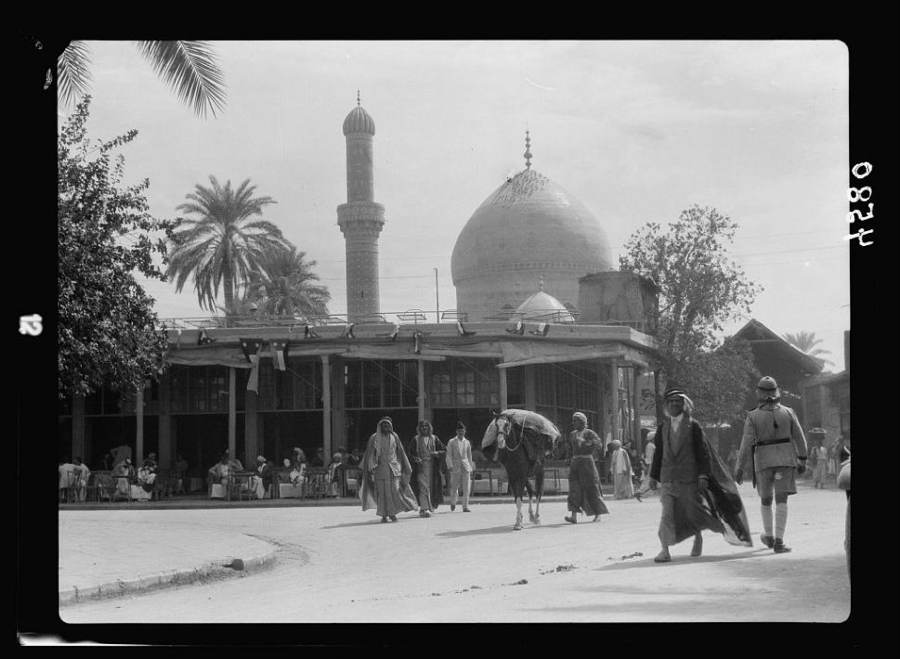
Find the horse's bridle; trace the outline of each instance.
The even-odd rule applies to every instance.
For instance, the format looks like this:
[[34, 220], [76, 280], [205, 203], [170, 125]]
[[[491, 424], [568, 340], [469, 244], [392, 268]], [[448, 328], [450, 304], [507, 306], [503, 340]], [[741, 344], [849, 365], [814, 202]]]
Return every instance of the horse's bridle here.
[[[522, 445], [522, 433], [524, 433], [524, 426], [521, 434], [520, 432], [519, 441], [515, 447], [511, 447], [508, 441], [506, 441], [506, 449], [511, 452], [518, 450]], [[498, 434], [501, 434], [508, 439], [510, 436], [514, 435], [514, 431], [515, 425], [511, 420], [507, 419], [507, 425], [513, 429], [510, 433], [500, 431], [498, 425]]]

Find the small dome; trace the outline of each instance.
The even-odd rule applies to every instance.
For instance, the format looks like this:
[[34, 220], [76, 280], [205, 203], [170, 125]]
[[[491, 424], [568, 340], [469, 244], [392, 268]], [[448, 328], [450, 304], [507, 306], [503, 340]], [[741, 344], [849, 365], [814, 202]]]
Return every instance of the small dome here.
[[520, 316], [524, 319], [536, 319], [551, 320], [557, 322], [574, 322], [574, 318], [566, 306], [554, 297], [540, 290], [524, 301], [516, 310], [514, 315]]
[[348, 114], [343, 123], [343, 134], [346, 135], [354, 133], [362, 133], [371, 135], [375, 135], [375, 126], [372, 118], [361, 106], [357, 106]]

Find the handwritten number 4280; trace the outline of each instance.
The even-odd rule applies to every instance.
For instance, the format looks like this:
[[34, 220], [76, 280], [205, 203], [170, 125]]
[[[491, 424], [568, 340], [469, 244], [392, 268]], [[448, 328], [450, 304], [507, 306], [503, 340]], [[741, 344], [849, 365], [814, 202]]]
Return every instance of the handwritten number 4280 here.
[[[853, 209], [848, 213], [846, 218], [849, 224], [857, 220], [864, 221], [874, 218], [874, 203], [868, 201], [872, 195], [872, 188], [868, 186], [858, 188], [854, 187], [848, 188], [848, 198], [851, 203], [868, 203], [868, 211], [864, 216], [862, 211], [858, 209]], [[862, 162], [856, 164], [851, 171], [854, 177], [860, 180], [865, 178], [872, 172], [873, 168], [871, 164], [867, 162]], [[875, 229], [861, 229], [856, 233], [845, 236], [845, 240], [858, 239], [861, 246], [867, 246], [873, 244], [874, 241], [870, 240], [867, 242], [862, 239], [865, 235], [873, 233]]]

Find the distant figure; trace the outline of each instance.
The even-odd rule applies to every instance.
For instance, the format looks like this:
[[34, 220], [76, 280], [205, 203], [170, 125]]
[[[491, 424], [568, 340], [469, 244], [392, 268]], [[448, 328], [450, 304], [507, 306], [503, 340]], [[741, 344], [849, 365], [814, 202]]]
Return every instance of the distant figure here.
[[58, 468], [59, 478], [58, 490], [59, 488], [59, 497], [61, 501], [65, 501], [67, 496], [67, 490], [74, 485], [76, 479], [75, 466], [67, 457], [60, 461]]
[[175, 489], [175, 494], [185, 494], [185, 487], [184, 482], [186, 478], [186, 474], [189, 467], [188, 463], [179, 452], [176, 456], [176, 461], [174, 467]]
[[266, 458], [260, 454], [257, 458], [257, 474], [250, 477], [248, 484], [249, 491], [255, 495], [257, 499], [261, 499], [265, 498], [271, 479], [269, 467]]
[[628, 453], [623, 447], [619, 440], [613, 440], [612, 445], [614, 448], [610, 460], [610, 472], [612, 476], [614, 484], [614, 495], [616, 499], [628, 499], [634, 497], [634, 492], [632, 480], [633, 473], [630, 458]]
[[325, 465], [324, 449], [320, 447], [316, 450], [316, 454], [314, 458], [310, 461], [310, 466], [315, 467], [324, 467]]
[[227, 486], [230, 470], [228, 452], [226, 451], [220, 458], [219, 462], [208, 470], [207, 479], [207, 486], [211, 493], [213, 484], [217, 484]]
[[141, 501], [150, 501], [157, 475], [156, 465], [154, 461], [148, 457], [137, 471], [136, 484], [132, 489], [132, 498]]
[[348, 457], [347, 464], [355, 467], [360, 465], [362, 457], [359, 447], [354, 447], [351, 451]]
[[813, 456], [814, 465], [813, 470], [814, 488], [825, 489], [827, 474], [827, 465], [829, 460], [828, 451], [822, 444], [812, 449], [811, 456]]
[[74, 472], [77, 476], [76, 478], [77, 486], [76, 495], [78, 500], [83, 502], [86, 498], [87, 484], [91, 473], [88, 467], [82, 461], [80, 457], [73, 458]]
[[656, 487], [653, 483], [650, 474], [650, 472], [656, 448], [655, 441], [656, 431], [651, 431], [647, 436], [647, 438], [642, 459], [643, 465], [643, 476], [640, 488], [635, 495], [639, 500], [644, 496], [656, 491]]
[[132, 451], [130, 446], [123, 444], [112, 449], [112, 469], [114, 469], [127, 459], [132, 458]]
[[111, 452], [107, 451], [103, 455], [99, 464], [99, 469], [105, 471], [109, 471], [113, 468], [114, 464], [114, 460], [113, 456]]
[[342, 456], [340, 452], [335, 452], [332, 457], [332, 461], [328, 466], [326, 481], [328, 486], [328, 496], [337, 497], [339, 493], [342, 474]]
[[737, 447], [733, 445], [726, 459], [726, 463], [729, 469], [730, 473], [734, 473], [737, 463], [738, 454]]
[[580, 412], [575, 412], [572, 419], [574, 430], [569, 433], [568, 439], [569, 447], [565, 453], [571, 456], [569, 460], [569, 491], [567, 499], [567, 506], [571, 515], [564, 517], [565, 521], [575, 524], [579, 512], [592, 516], [594, 522], [598, 521], [601, 514], [607, 514], [608, 510], [602, 500], [599, 476], [593, 460], [593, 454], [601, 445], [601, 440], [594, 431], [588, 428], [586, 415]]
[[411, 461], [412, 472], [411, 481], [411, 488], [417, 496], [419, 505], [419, 513], [421, 517], [431, 517], [432, 512], [436, 510], [443, 501], [443, 487], [442, 474], [446, 448], [437, 436], [433, 434], [432, 427], [428, 420], [420, 420], [418, 425], [417, 434], [412, 440], [408, 456]]
[[471, 474], [474, 469], [474, 465], [470, 441], [465, 437], [466, 428], [462, 421], [458, 421], [456, 428], [456, 436], [447, 443], [446, 461], [450, 477], [450, 509], [454, 512], [457, 502], [460, 488], [462, 488], [463, 496], [463, 512], [471, 512], [468, 506], [471, 489]]
[[118, 464], [113, 470], [113, 475], [116, 479], [116, 491], [113, 497], [117, 499], [121, 497], [132, 498], [133, 493], [131, 488], [132, 482], [135, 478], [135, 471], [130, 456]]

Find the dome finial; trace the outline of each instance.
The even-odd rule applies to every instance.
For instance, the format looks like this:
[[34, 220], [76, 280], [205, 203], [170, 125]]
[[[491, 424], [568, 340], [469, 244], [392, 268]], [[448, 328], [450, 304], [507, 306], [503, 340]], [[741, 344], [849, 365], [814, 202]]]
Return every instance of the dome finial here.
[[361, 104], [360, 95], [360, 91], [358, 88], [357, 93], [357, 102], [358, 108]]
[[526, 169], [530, 169], [531, 163], [532, 154], [530, 151], [530, 135], [529, 130], [526, 129], [526, 140], [525, 138], [526, 150], [524, 154], [526, 162]]
[[544, 280], [543, 275], [542, 275], [539, 281], [539, 291], [543, 291], [544, 287]]

